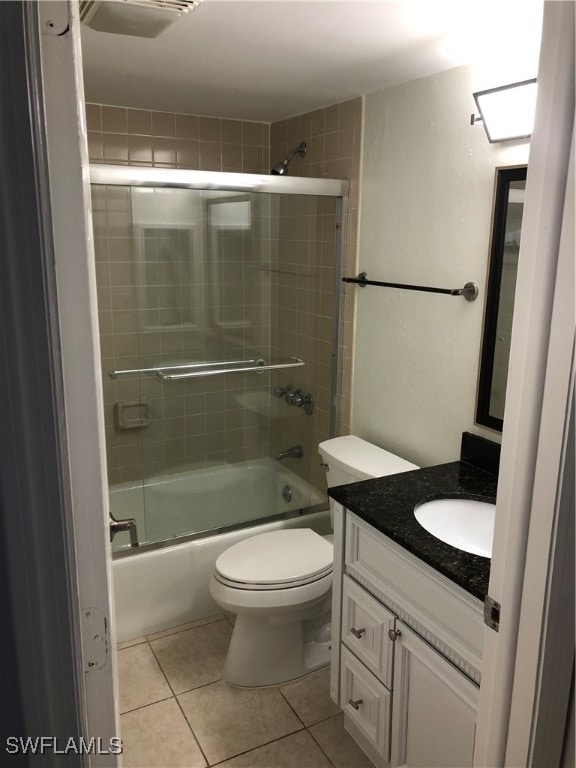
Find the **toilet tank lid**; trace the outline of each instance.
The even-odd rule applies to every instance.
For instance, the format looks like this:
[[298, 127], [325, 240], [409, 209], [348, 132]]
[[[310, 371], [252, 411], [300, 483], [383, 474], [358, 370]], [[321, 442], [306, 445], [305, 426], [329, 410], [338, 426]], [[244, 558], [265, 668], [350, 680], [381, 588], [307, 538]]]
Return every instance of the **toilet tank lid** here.
[[328, 464], [346, 470], [362, 479], [367, 479], [419, 469], [417, 465], [413, 464], [398, 456], [374, 445], [356, 436], [349, 435], [330, 439], [319, 444], [318, 450]]

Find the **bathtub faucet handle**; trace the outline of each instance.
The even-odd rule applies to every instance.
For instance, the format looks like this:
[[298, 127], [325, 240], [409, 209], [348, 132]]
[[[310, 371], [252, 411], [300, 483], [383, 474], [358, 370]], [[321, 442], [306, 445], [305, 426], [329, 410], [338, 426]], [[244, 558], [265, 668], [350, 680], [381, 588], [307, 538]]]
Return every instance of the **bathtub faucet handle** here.
[[139, 547], [136, 520], [131, 518], [117, 520], [109, 510], [109, 519], [110, 541], [112, 542], [116, 534], [122, 531], [128, 531], [130, 536], [130, 543], [131, 547]]

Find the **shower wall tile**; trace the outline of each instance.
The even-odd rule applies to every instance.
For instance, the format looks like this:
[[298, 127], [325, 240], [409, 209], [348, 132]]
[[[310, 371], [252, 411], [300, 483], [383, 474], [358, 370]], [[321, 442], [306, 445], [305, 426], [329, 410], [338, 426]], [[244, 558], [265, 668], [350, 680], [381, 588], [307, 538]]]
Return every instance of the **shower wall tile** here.
[[116, 164], [147, 165], [203, 170], [261, 173], [268, 173], [270, 161], [270, 126], [265, 123], [225, 119], [215, 117], [172, 113], [92, 104], [86, 104], [89, 156], [91, 162]]
[[[157, 364], [158, 359], [177, 356], [199, 359], [221, 358], [232, 349], [217, 341], [207, 348], [196, 333], [136, 332], [140, 324], [158, 325], [171, 309], [164, 300], [160, 273], [148, 283], [146, 309], [141, 308], [136, 285], [128, 200], [117, 199], [113, 187], [106, 196], [98, 189], [94, 198], [94, 215], [109, 474], [110, 483], [137, 480], [147, 475], [173, 471], [184, 464], [254, 459], [302, 443], [308, 461], [286, 460], [286, 466], [324, 490], [325, 478], [316, 458], [317, 443], [330, 436], [334, 262], [334, 243], [338, 229], [332, 200], [322, 200], [310, 208], [310, 198], [293, 198], [282, 203], [277, 224], [271, 211], [262, 213], [262, 227], [270, 230], [262, 242], [262, 260], [268, 259], [273, 268], [248, 285], [231, 261], [225, 261], [231, 292], [223, 291], [218, 304], [222, 320], [234, 319], [240, 296], [246, 305], [246, 313], [259, 328], [257, 335], [246, 330], [238, 335], [245, 347], [273, 350], [278, 359], [297, 354], [308, 362], [305, 368], [273, 372], [264, 387], [261, 378], [247, 375], [172, 383], [169, 389], [153, 378], [144, 378], [139, 382], [107, 379], [108, 370]], [[350, 178], [350, 195], [343, 248], [346, 273], [355, 273], [362, 118], [361, 98], [269, 125], [238, 120], [86, 104], [90, 161], [208, 170], [264, 173], [302, 140], [309, 144], [306, 158], [294, 157], [290, 167], [291, 175]], [[339, 386], [337, 433], [349, 432], [354, 286], [347, 286], [341, 297], [340, 353], [345, 367]], [[113, 408], [115, 401], [148, 397], [153, 413], [152, 423], [145, 430], [117, 431]], [[272, 389], [290, 384], [314, 395], [315, 411], [313, 418], [269, 396]], [[267, 403], [262, 414], [238, 407], [239, 397], [251, 392]], [[261, 325], [261, 312], [270, 316], [269, 324]], [[242, 244], [223, 243], [234, 251]]]
[[[311, 425], [283, 422], [274, 435], [284, 447], [300, 441], [306, 450], [316, 455], [318, 443], [330, 436], [332, 330], [334, 318], [334, 282], [336, 278], [334, 258], [334, 241], [340, 226], [327, 201], [325, 210], [311, 218], [304, 209], [305, 201], [296, 206], [287, 205], [281, 213], [281, 244], [280, 262], [296, 265], [303, 274], [299, 276], [281, 276], [277, 284], [279, 306], [273, 322], [273, 331], [280, 347], [290, 354], [297, 354], [312, 361], [311, 365], [299, 370], [298, 384], [309, 388], [315, 399], [315, 412]], [[342, 245], [343, 273], [357, 274], [357, 238], [359, 207], [359, 188], [363, 109], [363, 100], [359, 98], [274, 123], [270, 127], [270, 155], [272, 164], [277, 162], [302, 141], [307, 142], [308, 150], [305, 158], [295, 155], [290, 165], [290, 175], [348, 179], [350, 183], [348, 207], [343, 224], [344, 239]], [[342, 283], [340, 294], [339, 353], [342, 365], [341, 379], [338, 383], [336, 434], [348, 434], [350, 429], [351, 381], [353, 358], [353, 324], [355, 308], [355, 287]], [[320, 490], [325, 489], [325, 478], [317, 460], [307, 462], [308, 479]]]
[[[97, 246], [96, 266], [100, 325], [107, 453], [110, 483], [138, 481], [143, 478], [213, 462], [250, 460], [270, 455], [268, 419], [251, 419], [242, 404], [243, 395], [261, 387], [261, 397], [268, 396], [269, 382], [253, 376], [221, 378], [164, 384], [154, 377], [109, 379], [109, 371], [156, 366], [163, 361], [180, 360], [239, 359], [238, 345], [257, 349], [259, 354], [269, 357], [270, 329], [262, 327], [261, 307], [270, 312], [270, 277], [250, 268], [253, 253], [240, 237], [225, 233], [221, 244], [222, 262], [229, 284], [206, 284], [205, 291], [221, 290], [221, 301], [213, 305], [223, 313], [230, 310], [235, 318], [245, 298], [254, 304], [247, 307], [247, 313], [259, 327], [256, 335], [245, 329], [239, 339], [231, 339], [224, 332], [212, 336], [208, 344], [199, 331], [186, 330], [184, 311], [186, 282], [176, 286], [169, 279], [172, 269], [181, 275], [185, 265], [172, 262], [169, 270], [162, 260], [147, 262], [146, 284], [142, 284], [142, 263], [136, 264], [132, 235], [131, 200], [126, 189], [111, 186], [93, 188], [93, 215]], [[152, 422], [143, 429], [119, 430], [115, 419], [115, 403], [136, 400], [148, 399]], [[170, 324], [183, 323], [184, 329], [154, 330], [165, 321]], [[165, 247], [165, 240], [156, 231], [149, 239]], [[254, 207], [254, 217], [263, 221], [268, 214]], [[203, 273], [210, 274], [207, 261]], [[245, 254], [249, 260], [246, 266], [242, 260]], [[175, 305], [173, 293], [178, 288]]]

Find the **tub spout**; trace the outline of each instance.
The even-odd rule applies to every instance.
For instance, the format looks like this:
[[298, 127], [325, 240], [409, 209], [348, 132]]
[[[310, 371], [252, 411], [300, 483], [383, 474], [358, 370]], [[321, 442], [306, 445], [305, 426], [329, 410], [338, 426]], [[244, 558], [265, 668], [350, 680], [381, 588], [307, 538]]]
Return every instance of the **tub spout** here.
[[278, 452], [275, 456], [276, 460], [280, 461], [286, 458], [303, 458], [303, 448], [301, 445], [297, 445], [282, 451]]

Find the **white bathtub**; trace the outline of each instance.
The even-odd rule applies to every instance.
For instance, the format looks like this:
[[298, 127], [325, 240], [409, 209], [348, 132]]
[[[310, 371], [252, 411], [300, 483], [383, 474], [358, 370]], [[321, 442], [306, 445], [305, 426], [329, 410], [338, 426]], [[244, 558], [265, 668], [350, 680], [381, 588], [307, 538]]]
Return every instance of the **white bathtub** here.
[[[154, 478], [142, 485], [124, 484], [110, 487], [110, 504], [112, 513], [116, 518], [135, 517], [140, 540], [148, 542], [165, 541], [161, 548], [139, 551], [113, 561], [113, 571], [117, 641], [123, 641], [220, 612], [209, 593], [208, 584], [217, 556], [237, 541], [262, 532], [284, 527], [310, 527], [322, 534], [329, 533], [329, 512], [318, 512], [284, 520], [266, 521], [269, 517], [324, 503], [325, 497], [284, 466], [270, 458], [255, 462], [223, 465]], [[257, 525], [212, 535], [208, 531], [261, 519]], [[185, 534], [207, 532], [202, 538], [166, 544], [166, 540]], [[115, 537], [115, 549], [127, 547], [127, 534], [122, 533]], [[292, 499], [287, 503], [282, 497], [282, 490], [287, 484], [292, 490]]]

